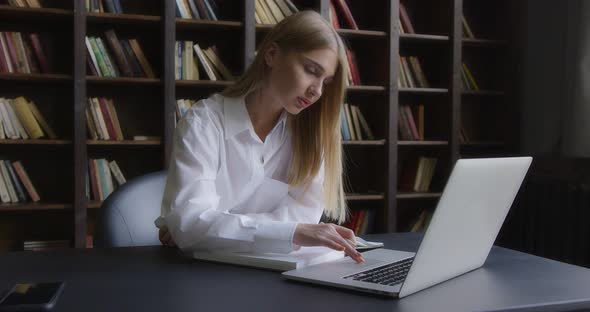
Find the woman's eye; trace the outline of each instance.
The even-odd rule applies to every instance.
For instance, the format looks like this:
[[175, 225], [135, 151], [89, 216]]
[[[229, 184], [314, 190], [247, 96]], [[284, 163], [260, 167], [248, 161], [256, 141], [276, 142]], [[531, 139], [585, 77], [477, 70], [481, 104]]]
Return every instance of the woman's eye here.
[[317, 75], [316, 69], [312, 66], [306, 66], [305, 68], [306, 72], [311, 73], [309, 74]]

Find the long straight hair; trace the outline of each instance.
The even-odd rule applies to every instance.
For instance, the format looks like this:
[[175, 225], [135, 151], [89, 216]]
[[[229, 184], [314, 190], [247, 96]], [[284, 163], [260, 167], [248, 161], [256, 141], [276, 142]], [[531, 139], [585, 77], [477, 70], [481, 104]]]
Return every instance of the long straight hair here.
[[270, 47], [272, 43], [276, 43], [283, 52], [304, 52], [328, 48], [336, 52], [338, 59], [338, 65], [332, 82], [326, 85], [323, 93], [317, 103], [304, 110], [297, 115], [289, 115], [287, 123], [292, 134], [293, 157], [289, 170], [288, 179], [289, 185], [308, 187], [321, 168], [324, 161], [324, 171], [323, 194], [324, 212], [327, 217], [341, 223], [346, 219], [346, 204], [344, 199], [341, 125], [341, 113], [344, 96], [348, 66], [345, 49], [342, 40], [332, 26], [317, 13], [313, 11], [301, 11], [286, 18], [276, 25], [267, 35], [260, 45], [254, 61], [240, 78], [235, 83], [224, 90], [221, 94], [231, 97], [243, 96], [261, 87], [267, 72], [267, 68], [264, 58], [264, 53]]

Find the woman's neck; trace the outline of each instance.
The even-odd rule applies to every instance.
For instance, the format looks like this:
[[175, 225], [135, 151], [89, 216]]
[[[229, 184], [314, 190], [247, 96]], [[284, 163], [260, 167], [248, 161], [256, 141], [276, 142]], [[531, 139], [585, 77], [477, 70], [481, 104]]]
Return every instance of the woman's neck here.
[[272, 96], [262, 88], [260, 88], [248, 94], [245, 99], [246, 108], [253, 127], [256, 133], [263, 142], [266, 137], [274, 127], [284, 109], [281, 104], [274, 100]]

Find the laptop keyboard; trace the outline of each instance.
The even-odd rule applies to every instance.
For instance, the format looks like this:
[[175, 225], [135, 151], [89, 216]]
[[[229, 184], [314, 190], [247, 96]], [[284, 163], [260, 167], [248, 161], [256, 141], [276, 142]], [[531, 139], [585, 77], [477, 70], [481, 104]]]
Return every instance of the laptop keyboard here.
[[349, 279], [366, 282], [379, 284], [392, 286], [400, 283], [404, 280], [408, 273], [414, 259], [413, 257], [396, 262], [365, 271], [352, 275], [344, 277], [345, 279]]

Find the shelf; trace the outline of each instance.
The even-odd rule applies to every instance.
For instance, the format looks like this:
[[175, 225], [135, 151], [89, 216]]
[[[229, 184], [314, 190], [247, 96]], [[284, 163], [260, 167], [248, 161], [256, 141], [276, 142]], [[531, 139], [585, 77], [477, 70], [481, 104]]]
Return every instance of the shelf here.
[[157, 16], [130, 14], [106, 13], [87, 13], [87, 22], [93, 24], [137, 24], [158, 26], [161, 21], [161, 17]]
[[238, 29], [242, 28], [243, 24], [242, 22], [234, 21], [217, 21], [201, 19], [188, 19], [176, 18], [176, 29], [179, 30], [212, 29]]
[[463, 45], [467, 47], [491, 47], [502, 46], [507, 45], [507, 41], [503, 40], [483, 39], [477, 39], [479, 38], [473, 39], [463, 38], [462, 41]]
[[87, 140], [87, 145], [92, 146], [158, 146], [162, 144], [161, 140], [124, 140], [120, 141], [112, 140]]
[[337, 33], [346, 38], [353, 39], [382, 39], [387, 38], [388, 35], [387, 32], [382, 31], [364, 30], [343, 29], [339, 29], [338, 28]]
[[498, 141], [474, 141], [476, 142], [462, 143], [460, 144], [461, 148], [487, 148], [504, 147], [505, 143]]
[[427, 199], [438, 198], [443, 194], [441, 193], [428, 193], [408, 192], [398, 192], [396, 198], [399, 199]]
[[159, 85], [163, 82], [159, 79], [146, 78], [128, 77], [107, 77], [87, 76], [87, 81], [89, 84], [112, 85]]
[[71, 145], [73, 141], [67, 140], [60, 140], [40, 139], [15, 139], [17, 140], [9, 139], [0, 139], [0, 145]]
[[436, 35], [420, 34], [400, 34], [400, 41], [403, 42], [422, 42], [426, 43], [431, 42], [437, 43], [444, 42], [448, 42], [449, 40], [449, 36]]
[[354, 146], [381, 146], [385, 145], [386, 140], [343, 140], [342, 143], [343, 145]]
[[398, 140], [398, 145], [403, 146], [446, 146], [450, 143], [447, 141], [416, 141], [404, 140], [400, 140], [399, 142]]
[[416, 94], [446, 94], [449, 92], [448, 89], [444, 88], [399, 88], [399, 93]]
[[222, 80], [218, 81], [206, 80], [176, 80], [176, 86], [179, 87], [223, 87], [231, 85], [235, 82], [232, 81]]
[[36, 211], [59, 210], [71, 210], [72, 208], [71, 204], [48, 203], [39, 203], [28, 202], [24, 203], [6, 203], [0, 204], [0, 212], [19, 212]]
[[347, 92], [373, 92], [385, 92], [387, 87], [383, 86], [373, 86], [363, 85], [359, 85], [357, 86], [349, 86], [346, 88]]
[[0, 73], [0, 81], [20, 81], [25, 82], [29, 81], [34, 82], [72, 82], [72, 76], [61, 74], [41, 74], [33, 73], [29, 74], [21, 73]]
[[89, 200], [88, 203], [87, 208], [90, 209], [97, 209], [101, 207], [103, 202], [104, 201]]
[[502, 91], [490, 90], [482, 90], [478, 91], [462, 91], [461, 95], [462, 94], [464, 96], [504, 96], [505, 94], [506, 93]]
[[385, 197], [384, 194], [365, 194], [353, 193], [349, 193], [345, 195], [345, 199], [348, 201], [377, 201], [384, 200]]
[[40, 20], [45, 21], [65, 21], [70, 20], [73, 16], [73, 11], [61, 9], [47, 8], [33, 8], [15, 7], [7, 5], [0, 5], [0, 18], [5, 19], [18, 19], [20, 22], [23, 18], [38, 21]]

